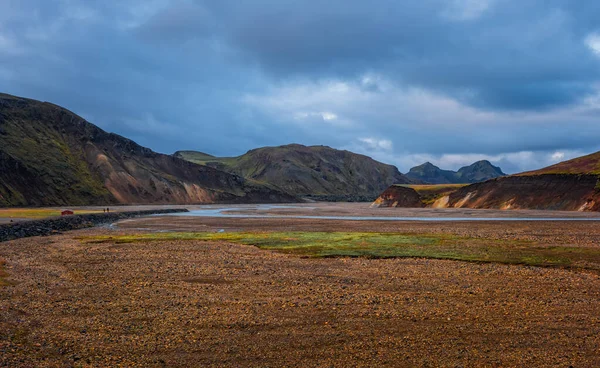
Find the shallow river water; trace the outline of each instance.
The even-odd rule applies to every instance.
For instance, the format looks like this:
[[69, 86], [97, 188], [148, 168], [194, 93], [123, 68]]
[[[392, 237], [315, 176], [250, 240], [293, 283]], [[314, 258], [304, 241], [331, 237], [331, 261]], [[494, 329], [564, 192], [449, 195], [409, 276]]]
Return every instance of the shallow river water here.
[[[600, 221], [600, 217], [523, 217], [519, 216], [507, 217], [461, 217], [445, 216], [441, 217], [431, 216], [356, 216], [347, 215], [345, 216], [327, 215], [309, 215], [266, 213], [256, 213], [272, 210], [289, 209], [310, 210], [314, 207], [271, 205], [257, 205], [250, 207], [217, 207], [211, 206], [204, 209], [195, 209], [188, 212], [171, 214], [166, 216], [189, 217], [206, 217], [229, 218], [267, 218], [308, 219], [337, 220], [366, 221], [426, 221], [430, 222], [485, 221], [592, 221], [596, 222]], [[250, 211], [253, 213], [242, 213]]]

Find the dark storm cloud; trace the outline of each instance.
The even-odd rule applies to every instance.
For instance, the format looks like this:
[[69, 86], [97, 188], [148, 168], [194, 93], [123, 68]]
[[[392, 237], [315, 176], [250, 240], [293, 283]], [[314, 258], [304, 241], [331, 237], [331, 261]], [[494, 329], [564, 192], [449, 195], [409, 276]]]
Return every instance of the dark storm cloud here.
[[[528, 109], [549, 108], [574, 103], [592, 92], [590, 81], [598, 79], [600, 72], [598, 62], [581, 41], [588, 32], [595, 31], [598, 26], [591, 14], [599, 14], [600, 7], [593, 2], [545, 1], [489, 1], [489, 7], [472, 19], [461, 19], [461, 14], [451, 14], [450, 1], [396, 1], [352, 2], [339, 0], [327, 1], [225, 1], [205, 2], [205, 7], [222, 26], [222, 39], [256, 60], [268, 71], [282, 75], [356, 75], [372, 69], [381, 70], [400, 81], [462, 95], [465, 101], [476, 106], [504, 109]], [[457, 1], [465, 7], [454, 10], [467, 16], [470, 8], [487, 1]]]
[[[587, 40], [599, 31], [600, 3], [595, 1], [489, 0], [362, 1], [270, 0], [133, 0], [117, 2], [94, 0], [5, 0], [0, 3], [0, 91], [55, 102], [81, 114], [101, 127], [130, 137], [157, 150], [197, 149], [220, 155], [239, 154], [257, 146], [295, 142], [353, 148], [403, 166], [405, 157], [421, 158], [427, 153], [435, 159], [451, 153], [471, 160], [473, 154], [488, 155], [515, 168], [546, 162], [511, 153], [532, 152], [545, 157], [559, 151], [590, 151], [598, 148], [600, 105], [600, 51], [596, 54]], [[520, 166], [517, 161], [525, 157], [531, 161]], [[448, 164], [460, 163], [454, 155]]]

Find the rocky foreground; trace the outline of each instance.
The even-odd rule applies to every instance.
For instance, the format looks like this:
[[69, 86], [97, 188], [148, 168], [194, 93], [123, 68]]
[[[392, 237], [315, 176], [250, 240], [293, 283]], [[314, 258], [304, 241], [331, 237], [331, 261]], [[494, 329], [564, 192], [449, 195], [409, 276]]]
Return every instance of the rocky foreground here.
[[[0, 243], [0, 258], [5, 260], [9, 286], [0, 287], [0, 366], [20, 367], [105, 366], [208, 366], [314, 367], [383, 366], [483, 366], [590, 367], [600, 365], [600, 274], [584, 271], [417, 259], [312, 259], [260, 250], [252, 246], [196, 241], [165, 241], [124, 244], [83, 242], [79, 237], [122, 233], [95, 228], [44, 238], [38, 237]], [[470, 232], [497, 242], [508, 235], [511, 239], [546, 238], [548, 242], [593, 245], [600, 235], [598, 225], [585, 223], [569, 224], [564, 223], [544, 224], [418, 224], [386, 223], [388, 230], [409, 232], [444, 226], [453, 233]], [[341, 229], [353, 227], [350, 221], [328, 222], [307, 220], [207, 219], [162, 224], [212, 231], [222, 226], [252, 230], [275, 228], [278, 220], [285, 229], [320, 228]], [[159, 219], [127, 221], [127, 226], [135, 230]], [[363, 227], [376, 222], [360, 222]]]

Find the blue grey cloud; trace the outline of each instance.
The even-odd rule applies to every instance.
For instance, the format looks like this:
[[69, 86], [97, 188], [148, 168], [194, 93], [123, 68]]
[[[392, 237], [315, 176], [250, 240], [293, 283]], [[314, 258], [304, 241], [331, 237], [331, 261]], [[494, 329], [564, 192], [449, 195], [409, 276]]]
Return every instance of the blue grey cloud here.
[[170, 152], [180, 149], [197, 149], [220, 155], [237, 155], [257, 146], [291, 143], [322, 144], [357, 150], [398, 165], [405, 171], [411, 163], [425, 157], [456, 167], [480, 154], [519, 171], [560, 158], [560, 152], [589, 152], [600, 148], [600, 50], [598, 19], [600, 5], [597, 1], [489, 0], [360, 1], [226, 0], [132, 0], [116, 2], [93, 0], [6, 0], [0, 3], [0, 91], [55, 102], [80, 114], [104, 128], [133, 138], [157, 151]]

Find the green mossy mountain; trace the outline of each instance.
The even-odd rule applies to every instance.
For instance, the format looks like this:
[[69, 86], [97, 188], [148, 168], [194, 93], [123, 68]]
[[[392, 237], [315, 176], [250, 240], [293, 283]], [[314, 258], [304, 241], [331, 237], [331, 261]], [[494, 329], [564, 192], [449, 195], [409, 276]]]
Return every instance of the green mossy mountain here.
[[287, 192], [319, 199], [340, 200], [373, 200], [385, 189], [393, 184], [407, 184], [413, 182], [400, 173], [395, 166], [384, 164], [366, 156], [342, 150], [338, 150], [325, 146], [305, 146], [297, 144], [292, 144], [276, 147], [267, 147], [250, 150], [246, 154], [236, 157], [217, 158], [206, 154], [192, 151], [176, 151], [175, 156], [197, 163], [210, 166], [261, 182], [271, 184]]
[[168, 155], [156, 153], [116, 134], [106, 132], [73, 113], [53, 104], [4, 94], [0, 94], [0, 206], [104, 205], [109, 204], [159, 203], [180, 204], [224, 202], [285, 202], [296, 201], [295, 197], [272, 187], [206, 166], [196, 164]]
[[481, 182], [503, 176], [505, 175], [500, 168], [493, 165], [488, 160], [483, 160], [474, 163], [471, 165], [460, 168], [457, 172], [449, 170], [444, 170], [428, 162], [410, 169], [406, 176], [413, 180], [428, 184], [465, 184]]

